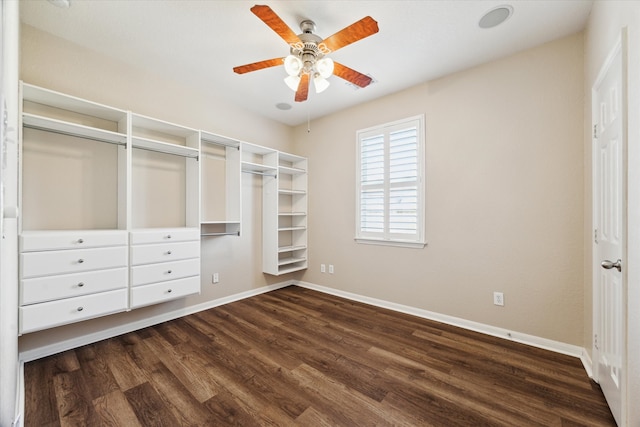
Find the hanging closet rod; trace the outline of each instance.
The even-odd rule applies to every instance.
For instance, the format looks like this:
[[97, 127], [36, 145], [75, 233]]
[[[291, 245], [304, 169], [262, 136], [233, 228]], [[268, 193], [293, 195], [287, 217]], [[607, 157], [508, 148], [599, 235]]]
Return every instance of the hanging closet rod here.
[[23, 126], [30, 129], [48, 132], [68, 136], [76, 137], [84, 139], [91, 140], [99, 142], [110, 143], [116, 145], [122, 146], [126, 146], [126, 142], [122, 142], [109, 139], [105, 138], [101, 138], [84, 135], [79, 133], [65, 132], [65, 131], [37, 126], [25, 123]]
[[240, 236], [240, 232], [238, 231], [236, 232], [227, 232], [209, 233], [201, 233], [201, 236], [220, 236], [231, 235]]
[[138, 149], [155, 152], [171, 155], [175, 155], [184, 157], [189, 158], [193, 158], [199, 161], [199, 154], [195, 153], [192, 154], [172, 152], [167, 150], [163, 150], [155, 148], [146, 147], [138, 146], [133, 146], [133, 148]]
[[277, 177], [277, 174], [273, 173], [262, 172], [249, 170], [244, 170], [241, 172], [252, 174], [264, 176]]

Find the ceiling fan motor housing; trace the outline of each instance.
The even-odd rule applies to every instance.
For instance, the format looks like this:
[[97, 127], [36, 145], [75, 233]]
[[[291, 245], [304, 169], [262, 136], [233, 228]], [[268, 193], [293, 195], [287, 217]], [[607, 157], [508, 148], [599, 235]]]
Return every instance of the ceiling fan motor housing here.
[[311, 73], [316, 62], [329, 52], [322, 44], [322, 38], [314, 34], [316, 27], [315, 23], [310, 20], [305, 20], [300, 23], [300, 26], [302, 33], [298, 35], [300, 42], [291, 45], [290, 51], [291, 55], [298, 57], [303, 62], [303, 71], [306, 73]]

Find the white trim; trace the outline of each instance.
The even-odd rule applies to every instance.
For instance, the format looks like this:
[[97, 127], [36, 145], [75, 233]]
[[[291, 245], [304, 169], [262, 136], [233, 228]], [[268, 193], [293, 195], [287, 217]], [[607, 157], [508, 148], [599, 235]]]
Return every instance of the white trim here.
[[427, 242], [417, 242], [403, 241], [391, 239], [391, 240], [371, 238], [361, 237], [356, 237], [354, 241], [361, 244], [380, 245], [384, 245], [398, 247], [414, 248], [421, 249], [427, 246]]
[[18, 361], [17, 375], [16, 398], [16, 406], [14, 419], [11, 426], [14, 427], [20, 427], [23, 425], [25, 398], [24, 370], [24, 361]]
[[27, 362], [106, 339], [175, 319], [209, 309], [258, 295], [292, 285], [295, 285], [295, 281], [285, 281], [213, 300], [197, 305], [191, 306], [186, 309], [175, 310], [141, 320], [124, 324], [111, 328], [75, 337], [71, 339], [35, 348], [20, 352], [19, 357], [21, 362]]
[[364, 296], [302, 281], [297, 281], [296, 285], [302, 287], [360, 302], [379, 307], [451, 325], [520, 343], [582, 359], [584, 352], [582, 347], [509, 330], [451, 316], [433, 312], [413, 307]]
[[582, 355], [581, 353], [580, 359], [587, 374], [591, 379], [597, 382], [597, 378], [594, 378], [593, 365], [591, 358], [585, 348], [582, 349]]

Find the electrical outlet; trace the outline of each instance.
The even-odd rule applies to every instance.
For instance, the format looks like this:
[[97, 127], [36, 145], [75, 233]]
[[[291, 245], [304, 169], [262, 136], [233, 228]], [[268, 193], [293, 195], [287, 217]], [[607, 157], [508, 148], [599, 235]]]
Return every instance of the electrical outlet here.
[[320, 267], [320, 271], [321, 273], [325, 273], [326, 271], [326, 266], [325, 264], [321, 264]]
[[500, 306], [504, 306], [504, 296], [502, 292], [494, 292], [493, 295], [493, 299], [494, 305]]
[[330, 274], [334, 274], [334, 265], [330, 264], [329, 265], [329, 272]]
[[212, 279], [212, 283], [214, 284], [219, 283], [219, 273], [213, 273]]

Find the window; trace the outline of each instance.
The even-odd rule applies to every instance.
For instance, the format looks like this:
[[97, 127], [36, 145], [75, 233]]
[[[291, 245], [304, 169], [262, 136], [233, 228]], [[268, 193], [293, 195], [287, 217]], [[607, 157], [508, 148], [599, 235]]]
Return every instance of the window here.
[[397, 246], [418, 247], [425, 247], [424, 232], [424, 116], [419, 116], [363, 130], [357, 131], [357, 180], [356, 241], [362, 243], [385, 244]]

